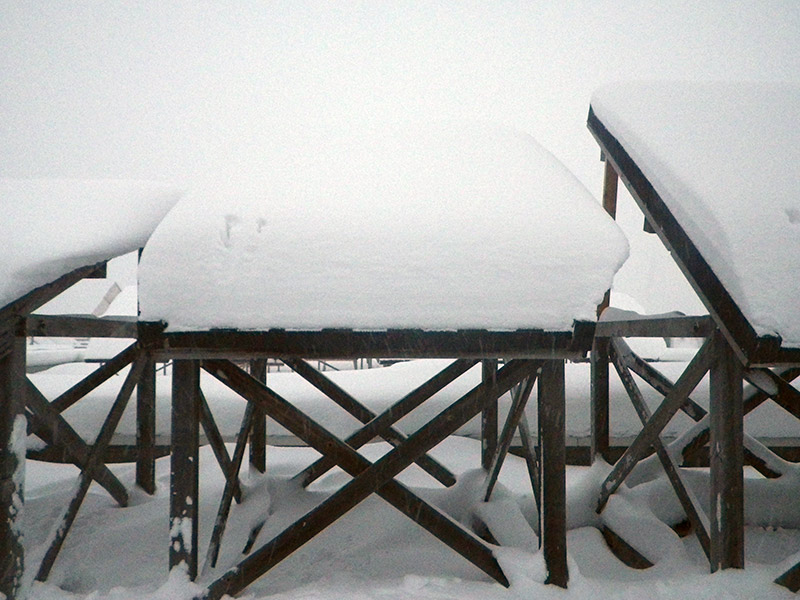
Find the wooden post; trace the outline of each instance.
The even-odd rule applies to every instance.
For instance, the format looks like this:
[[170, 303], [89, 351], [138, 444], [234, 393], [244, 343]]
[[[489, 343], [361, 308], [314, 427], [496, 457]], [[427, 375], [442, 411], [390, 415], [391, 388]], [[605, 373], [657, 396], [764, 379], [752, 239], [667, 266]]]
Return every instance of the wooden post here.
[[0, 593], [10, 600], [18, 598], [23, 575], [24, 563], [21, 523], [24, 494], [26, 420], [24, 416], [25, 398], [25, 349], [26, 337], [15, 337], [15, 331], [0, 331], [0, 349], [5, 348], [5, 355], [0, 351], [0, 444]]
[[147, 353], [144, 358], [144, 365], [142, 374], [137, 386], [137, 445], [136, 482], [146, 493], [153, 495], [156, 489], [155, 476], [155, 447], [156, 425], [156, 387], [155, 364], [151, 354]]
[[[604, 179], [602, 203], [605, 210], [613, 219], [616, 219], [618, 184], [618, 175], [610, 161], [605, 159]], [[610, 304], [610, 289], [605, 294], [604, 299], [598, 307], [597, 312], [598, 318], [602, 313]]]
[[743, 368], [731, 347], [718, 330], [714, 335], [714, 360], [710, 372], [710, 446], [709, 459], [711, 482], [710, 497], [711, 543], [711, 571], [730, 568], [744, 568], [744, 513], [743, 472]]
[[169, 569], [184, 564], [190, 578], [194, 580], [197, 576], [198, 558], [198, 459], [200, 402], [199, 397], [199, 362], [190, 360], [174, 360], [173, 368], [171, 431], [172, 441], [171, 468], [170, 529]]
[[541, 501], [539, 515], [540, 538], [542, 543], [547, 572], [546, 582], [566, 589], [568, 580], [566, 545], [566, 487], [565, 474], [566, 460], [565, 397], [564, 364], [563, 360], [548, 360], [543, 365], [538, 381], [538, 412], [540, 453]]
[[487, 359], [482, 361], [482, 377], [485, 393], [485, 403], [481, 414], [482, 468], [488, 471], [490, 468], [497, 449], [498, 437], [498, 400], [496, 389], [497, 359]]
[[591, 390], [590, 394], [591, 414], [591, 434], [590, 460], [593, 464], [599, 456], [609, 463], [610, 430], [609, 407], [609, 338], [595, 338], [591, 352]]
[[[249, 461], [251, 468], [261, 473], [265, 473], [266, 469], [266, 414], [262, 407], [256, 407], [254, 412], [252, 428], [250, 434], [250, 440]], [[267, 377], [267, 363], [266, 359], [255, 359], [250, 361], [250, 372], [253, 377], [266, 385]]]

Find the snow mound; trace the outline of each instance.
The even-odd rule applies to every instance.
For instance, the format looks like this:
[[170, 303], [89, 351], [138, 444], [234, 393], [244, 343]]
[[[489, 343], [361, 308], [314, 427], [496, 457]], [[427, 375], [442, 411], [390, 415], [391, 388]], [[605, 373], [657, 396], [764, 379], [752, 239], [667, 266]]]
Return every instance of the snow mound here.
[[329, 327], [365, 329], [414, 328], [437, 330], [465, 328], [570, 330], [575, 320], [594, 320], [596, 306], [629, 252], [625, 236], [577, 179], [550, 153], [527, 135], [486, 124], [450, 123], [393, 129], [383, 135], [368, 135], [334, 143], [288, 162], [294, 167], [274, 170], [259, 188], [232, 185], [233, 190], [184, 199], [157, 229], [143, 253], [139, 271], [141, 320], [166, 321], [171, 331], [226, 327], [242, 329], [280, 328], [313, 330]]
[[4, 215], [0, 223], [0, 236], [6, 249], [0, 262], [0, 308], [31, 291], [75, 269], [119, 256], [144, 246], [152, 231], [182, 194], [175, 189], [161, 184], [139, 181], [103, 180], [29, 180], [0, 178], [0, 204]]
[[753, 83], [627, 83], [604, 87], [594, 93], [591, 104], [597, 117], [634, 160], [702, 254], [759, 335], [780, 335], [785, 347], [800, 347], [800, 321], [797, 310], [800, 288], [800, 214], [800, 128], [800, 89], [797, 85]]

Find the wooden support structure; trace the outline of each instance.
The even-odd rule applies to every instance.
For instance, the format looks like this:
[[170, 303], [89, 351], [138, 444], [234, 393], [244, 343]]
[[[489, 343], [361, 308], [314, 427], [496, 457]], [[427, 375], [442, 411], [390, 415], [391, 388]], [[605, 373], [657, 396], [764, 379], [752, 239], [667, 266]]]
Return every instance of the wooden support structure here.
[[607, 462], [611, 462], [609, 454], [610, 438], [610, 408], [609, 373], [609, 343], [607, 338], [595, 337], [591, 353], [590, 374], [590, 410], [591, 436], [590, 459], [592, 464], [598, 459], [602, 459]]
[[19, 596], [24, 566], [24, 557], [22, 523], [24, 469], [26, 428], [25, 423], [25, 338], [17, 336], [13, 326], [0, 331], [0, 336], [7, 351], [0, 356], [0, 565], [0, 593], [10, 600], [16, 600]]
[[194, 360], [176, 360], [173, 364], [171, 436], [172, 434], [171, 474], [169, 569], [180, 567], [185, 569], [190, 579], [195, 579], [198, 573], [198, 456], [200, 405], [199, 362]]
[[142, 374], [137, 386], [137, 403], [136, 407], [137, 431], [136, 483], [142, 489], [152, 496], [156, 490], [155, 467], [156, 451], [156, 366], [151, 353], [143, 353], [142, 358]]
[[483, 359], [482, 364], [482, 380], [486, 394], [486, 401], [481, 413], [481, 439], [482, 449], [481, 464], [482, 468], [488, 471], [497, 452], [498, 436], [498, 397], [494, 390], [497, 367], [497, 361], [492, 359]]
[[538, 395], [540, 475], [541, 481], [540, 493], [539, 530], [547, 571], [546, 582], [563, 588], [567, 588], [568, 576], [566, 549], [566, 520], [565, 437], [565, 395], [564, 362], [557, 360], [547, 360], [541, 368], [538, 380]]
[[718, 332], [714, 339], [716, 353], [710, 371], [710, 459], [711, 487], [710, 491], [711, 535], [710, 559], [712, 571], [730, 568], [744, 568], [744, 501], [743, 464], [743, 428], [742, 395], [743, 371], [741, 362], [722, 334]]
[[[266, 473], [267, 432], [266, 415], [260, 407], [256, 407], [253, 417], [253, 423], [250, 435], [249, 458], [250, 467], [257, 472], [262, 473]], [[266, 385], [267, 379], [267, 360], [262, 358], [250, 360], [250, 371], [253, 377]]]

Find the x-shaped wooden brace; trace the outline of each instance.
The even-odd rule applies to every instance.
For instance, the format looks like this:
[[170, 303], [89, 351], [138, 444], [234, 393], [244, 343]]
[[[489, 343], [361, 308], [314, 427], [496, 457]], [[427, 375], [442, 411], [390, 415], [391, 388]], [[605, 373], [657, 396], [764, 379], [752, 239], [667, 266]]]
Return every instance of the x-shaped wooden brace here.
[[[372, 493], [376, 493], [502, 584], [509, 584], [488, 547], [439, 510], [426, 503], [393, 478], [422, 455], [480, 412], [486, 397], [480, 385], [475, 388], [375, 463], [371, 463], [350, 446], [327, 431], [274, 392], [231, 363], [223, 360], [204, 361], [205, 368], [252, 403], [262, 406], [271, 417], [324, 455], [328, 456], [353, 477], [351, 481], [310, 512], [212, 583], [202, 597], [215, 599], [227, 594], [237, 593], [359, 503]], [[496, 388], [498, 394], [503, 394], [530, 374], [540, 363], [533, 361], [519, 360], [508, 363], [498, 374]]]

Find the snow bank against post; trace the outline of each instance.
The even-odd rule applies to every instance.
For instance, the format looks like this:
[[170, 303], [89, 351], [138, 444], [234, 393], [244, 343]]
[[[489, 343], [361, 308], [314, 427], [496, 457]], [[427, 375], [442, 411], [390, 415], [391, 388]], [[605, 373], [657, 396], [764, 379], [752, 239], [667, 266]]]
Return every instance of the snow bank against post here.
[[23, 180], [0, 178], [0, 200], [3, 216], [0, 220], [0, 237], [4, 245], [0, 267], [0, 308], [38, 287], [46, 284], [75, 269], [118, 256], [142, 247], [156, 226], [181, 195], [179, 191], [161, 184], [140, 181], [76, 180]]
[[287, 328], [312, 330], [327, 327], [374, 329], [412, 327], [433, 330], [462, 328], [570, 330], [575, 319], [594, 320], [596, 306], [629, 252], [626, 239], [589, 193], [561, 163], [527, 135], [486, 124], [451, 123], [401, 128], [314, 148], [313, 152], [290, 157], [257, 187], [234, 186], [184, 199], [156, 230], [143, 254], [139, 272], [141, 319], [166, 321], [171, 331], [227, 327], [243, 329]]
[[800, 319], [797, 311], [800, 294], [800, 151], [800, 85], [751, 83], [658, 83], [615, 84], [596, 91], [590, 103], [596, 116], [625, 149], [646, 176], [707, 261], [759, 335], [780, 335], [784, 347], [800, 347]]

